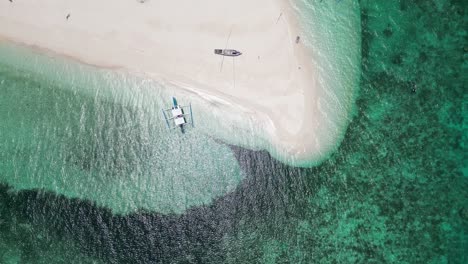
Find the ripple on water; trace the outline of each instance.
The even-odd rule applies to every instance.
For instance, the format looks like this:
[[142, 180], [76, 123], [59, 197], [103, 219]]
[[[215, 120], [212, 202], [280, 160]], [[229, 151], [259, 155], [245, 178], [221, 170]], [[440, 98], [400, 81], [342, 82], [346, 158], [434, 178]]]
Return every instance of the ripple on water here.
[[[164, 213], [181, 212], [190, 207], [210, 203], [213, 198], [224, 194], [234, 189], [242, 178], [237, 162], [228, 147], [193, 129], [183, 135], [178, 131], [171, 132], [167, 130], [161, 116], [160, 109], [170, 102], [169, 92], [151, 82], [66, 61], [35, 54], [9, 46], [1, 46], [0, 56], [5, 63], [0, 65], [1, 79], [0, 117], [1, 121], [0, 158], [9, 161], [0, 165], [1, 180], [19, 189], [43, 188], [71, 197], [89, 199], [118, 213], [126, 213], [141, 209], [153, 210]], [[39, 70], [36, 65], [44, 65]]]

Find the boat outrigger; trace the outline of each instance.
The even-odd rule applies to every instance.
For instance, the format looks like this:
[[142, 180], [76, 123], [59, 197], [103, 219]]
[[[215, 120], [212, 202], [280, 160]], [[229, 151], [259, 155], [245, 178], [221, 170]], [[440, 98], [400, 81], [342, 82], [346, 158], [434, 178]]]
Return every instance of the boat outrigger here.
[[224, 56], [228, 56], [233, 57], [242, 55], [242, 52], [232, 49], [215, 49], [214, 52], [215, 54]]
[[[173, 129], [179, 127], [180, 127], [182, 133], [186, 132], [185, 131], [185, 125], [190, 124], [194, 127], [193, 119], [191, 103], [187, 106], [178, 105], [177, 101], [175, 97], [172, 97], [173, 104], [172, 108], [166, 109], [162, 109], [162, 112], [166, 122], [166, 124], [169, 129]], [[174, 125], [170, 125], [170, 121], [172, 120]], [[190, 113], [186, 113], [187, 110]], [[172, 116], [169, 119], [168, 116]]]

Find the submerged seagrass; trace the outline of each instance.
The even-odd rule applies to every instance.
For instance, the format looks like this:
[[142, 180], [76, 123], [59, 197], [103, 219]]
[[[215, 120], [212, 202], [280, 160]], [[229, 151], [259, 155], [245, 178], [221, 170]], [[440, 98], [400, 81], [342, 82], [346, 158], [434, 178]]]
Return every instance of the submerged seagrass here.
[[[357, 114], [345, 136], [344, 143], [330, 159], [314, 169], [293, 168], [277, 162], [266, 153], [232, 147], [225, 153], [234, 160], [222, 159], [219, 164], [238, 168], [244, 180], [227, 194], [214, 199], [213, 203], [193, 207], [180, 214], [165, 214], [144, 210], [125, 215], [116, 214], [88, 199], [71, 199], [53, 190], [36, 189], [17, 191], [14, 184], [0, 186], [0, 263], [110, 263], [407, 263], [467, 263], [468, 227], [468, 175], [464, 159], [466, 150], [465, 89], [463, 80], [466, 26], [464, 21], [465, 11], [461, 1], [361, 1], [363, 29], [363, 73]], [[20, 71], [9, 63], [0, 67], [0, 95], [15, 95], [16, 103], [0, 96], [0, 175], [9, 182], [24, 181], [32, 174], [20, 174], [18, 169], [7, 177], [3, 168], [14, 166], [13, 158], [29, 161], [28, 166], [33, 166], [41, 159], [33, 154], [47, 145], [23, 141], [26, 127], [39, 123], [35, 120], [42, 117], [39, 107], [53, 113], [55, 105], [63, 105], [64, 94], [77, 95], [76, 90], [62, 91], [65, 86], [58, 76], [68, 80], [67, 70], [52, 74], [36, 59], [22, 61], [34, 67], [34, 71]], [[75, 104], [87, 98], [87, 107], [104, 110], [106, 116], [145, 111], [145, 121], [161, 118], [150, 114], [150, 108], [135, 110], [127, 106], [136, 104], [121, 99], [130, 98], [117, 93], [102, 102], [93, 90], [87, 95], [79, 95]], [[93, 153], [84, 151], [87, 140], [109, 148], [118, 142], [101, 139], [70, 140], [78, 144], [76, 153]], [[47, 143], [56, 134], [57, 120], [49, 119], [50, 130], [40, 126], [34, 131], [42, 131]], [[110, 162], [112, 152], [92, 159], [91, 164], [119, 164]], [[85, 90], [87, 82], [106, 83], [88, 76], [86, 80], [72, 79], [73, 84]], [[2, 152], [6, 146], [4, 135], [8, 138], [8, 146], [22, 147], [26, 152]], [[100, 131], [135, 131], [119, 123], [120, 127], [107, 128]], [[18, 122], [13, 109], [31, 114]], [[76, 188], [83, 179], [70, 177], [67, 183]], [[43, 95], [39, 87], [50, 87], [51, 82], [62, 88], [44, 89]], [[69, 160], [85, 171], [77, 157]], [[203, 177], [217, 178], [216, 172]], [[52, 182], [61, 179], [48, 175]], [[56, 95], [49, 100], [45, 93]], [[133, 100], [144, 101], [145, 95]], [[130, 118], [130, 124], [141, 123]], [[80, 109], [79, 114], [92, 112]], [[20, 127], [7, 125], [16, 122]], [[127, 134], [131, 138], [136, 135], [132, 132]]]

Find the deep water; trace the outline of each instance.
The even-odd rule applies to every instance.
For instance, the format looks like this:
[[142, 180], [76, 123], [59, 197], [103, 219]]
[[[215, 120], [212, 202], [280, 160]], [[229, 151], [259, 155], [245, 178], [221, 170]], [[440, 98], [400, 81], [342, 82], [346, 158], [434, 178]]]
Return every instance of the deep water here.
[[[467, 136], [468, 96], [466, 92], [466, 78], [468, 50], [466, 8], [461, 1], [438, 1], [397, 0], [393, 1], [361, 1], [362, 37], [362, 76], [356, 114], [338, 151], [320, 166], [310, 169], [293, 168], [276, 161], [263, 151], [252, 151], [228, 145], [244, 177], [236, 188], [206, 204], [192, 207], [180, 214], [159, 213], [144, 208], [129, 214], [118, 214], [92, 200], [74, 198], [49, 190], [32, 188], [19, 191], [5, 183], [0, 186], [0, 263], [468, 263], [468, 183]], [[2, 66], [0, 73], [0, 96], [12, 87], [6, 83], [22, 83], [26, 88], [36, 86], [39, 77]], [[88, 154], [90, 163], [76, 155], [69, 158], [83, 171], [113, 159]], [[13, 121], [7, 110], [0, 105], [0, 136], [21, 138], [20, 131], [6, 131], [7, 123]], [[0, 153], [0, 177], [13, 159], [6, 153]], [[87, 142], [82, 142], [73, 153], [83, 153]], [[24, 127], [32, 126], [35, 122], [24, 118]], [[110, 171], [110, 175], [125, 175], [125, 171]], [[14, 176], [20, 179], [30, 176], [26, 173]], [[29, 102], [17, 101], [27, 109]], [[109, 145], [118, 143], [104, 142], [102, 147]], [[102, 110], [112, 112], [113, 106]], [[138, 137], [130, 132], [127, 137]], [[20, 157], [25, 161], [32, 157]]]

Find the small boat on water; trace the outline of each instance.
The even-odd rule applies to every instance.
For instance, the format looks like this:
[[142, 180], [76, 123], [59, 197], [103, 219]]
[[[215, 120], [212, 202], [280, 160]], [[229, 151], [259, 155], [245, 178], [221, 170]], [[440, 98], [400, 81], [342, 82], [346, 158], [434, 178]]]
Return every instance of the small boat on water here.
[[224, 56], [228, 56], [233, 57], [242, 55], [242, 52], [232, 49], [215, 49], [214, 52], [215, 54]]
[[[172, 97], [173, 104], [172, 108], [165, 109], [161, 109], [166, 122], [166, 124], [169, 129], [173, 129], [179, 127], [180, 127], [182, 133], [186, 132], [185, 131], [185, 125], [190, 124], [194, 127], [193, 118], [191, 104], [187, 106], [178, 105], [178, 103], [175, 97]], [[168, 116], [172, 116], [173, 117], [168, 117]], [[188, 111], [188, 113], [185, 112]], [[172, 121], [174, 122], [169, 122]]]

